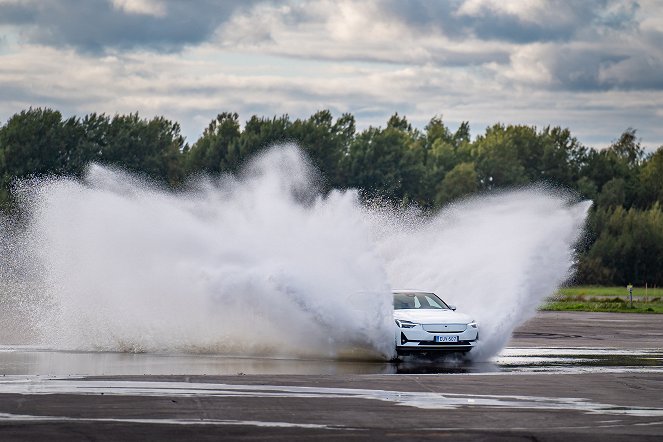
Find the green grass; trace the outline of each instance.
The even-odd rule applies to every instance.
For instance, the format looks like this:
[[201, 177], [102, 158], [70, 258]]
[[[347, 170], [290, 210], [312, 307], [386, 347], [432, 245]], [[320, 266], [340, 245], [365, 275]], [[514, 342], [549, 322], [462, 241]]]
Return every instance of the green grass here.
[[[615, 287], [593, 286], [579, 286], [577, 287], [573, 287], [563, 288], [559, 290], [559, 294], [566, 296], [591, 296], [596, 297], [600, 296], [613, 297], [628, 297], [628, 291], [626, 287]], [[654, 298], [656, 297], [663, 298], [663, 288], [648, 288], [646, 292], [644, 287], [633, 287], [633, 297], [643, 297]]]
[[545, 304], [541, 306], [539, 310], [552, 311], [572, 311], [605, 312], [652, 313], [663, 313], [663, 288], [649, 288], [645, 291], [645, 287], [633, 287], [633, 304], [631, 308], [627, 287], [611, 287], [587, 286], [585, 287], [572, 287], [560, 289], [558, 293], [549, 298]]

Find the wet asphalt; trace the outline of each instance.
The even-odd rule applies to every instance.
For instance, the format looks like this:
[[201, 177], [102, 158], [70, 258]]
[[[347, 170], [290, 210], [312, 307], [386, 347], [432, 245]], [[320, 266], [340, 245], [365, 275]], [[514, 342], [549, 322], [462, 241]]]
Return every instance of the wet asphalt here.
[[[83, 376], [48, 376], [52, 355], [12, 352], [14, 359], [0, 358], [0, 440], [396, 440], [630, 440], [663, 440], [663, 316], [597, 313], [545, 313], [518, 329], [508, 347], [492, 364], [469, 364], [458, 360], [436, 361], [407, 361], [401, 364], [340, 364], [329, 366], [317, 361], [299, 361], [295, 364], [314, 366], [293, 371], [293, 362], [278, 361], [276, 370], [266, 361], [236, 361], [214, 374], [162, 374], [154, 368], [174, 360], [161, 358], [148, 367], [153, 375], [138, 375], [145, 362], [129, 375]], [[181, 373], [198, 373], [196, 369], [181, 369]], [[205, 365], [193, 365], [209, 371], [210, 361]], [[67, 369], [57, 365], [49, 372]], [[120, 365], [122, 360], [109, 360]]]

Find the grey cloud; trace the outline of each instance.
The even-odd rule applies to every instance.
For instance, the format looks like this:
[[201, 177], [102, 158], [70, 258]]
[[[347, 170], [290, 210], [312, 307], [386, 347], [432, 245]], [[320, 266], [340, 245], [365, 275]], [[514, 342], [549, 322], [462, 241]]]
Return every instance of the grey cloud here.
[[593, 25], [614, 29], [624, 29], [636, 26], [635, 17], [636, 12], [641, 8], [637, 1], [630, 2], [603, 2], [604, 3], [601, 8], [593, 8], [592, 11]]
[[419, 28], [424, 33], [432, 29], [443, 32], [446, 36], [460, 36], [466, 34], [465, 23], [461, 20], [459, 21], [454, 15], [459, 6], [462, 2], [455, 1], [447, 2], [432, 2], [424, 0], [387, 0], [385, 4], [386, 11], [411, 27], [415, 29]]
[[551, 73], [558, 83], [558, 87], [563, 89], [580, 91], [585, 90], [598, 90], [606, 88], [608, 86], [601, 83], [600, 74], [601, 70], [607, 68], [625, 60], [625, 56], [610, 55], [595, 52], [570, 49], [563, 49], [555, 52], [554, 57], [547, 62]]
[[[434, 37], [421, 40], [429, 43], [441, 34], [460, 43], [472, 37], [472, 51], [455, 49], [452, 44], [443, 48], [434, 44], [423, 47], [419, 58], [408, 57], [388, 40], [362, 50], [360, 44], [349, 48], [341, 46], [325, 51], [325, 45], [316, 45], [314, 41], [301, 51], [291, 40], [263, 46], [250, 42], [246, 46], [259, 52], [304, 59], [415, 64], [429, 63], [448, 68], [494, 64], [507, 69], [514, 51], [531, 43], [542, 43], [551, 48], [530, 61], [545, 66], [553, 78], [553, 89], [572, 91], [618, 89], [663, 89], [663, 51], [663, 32], [639, 31], [635, 18], [638, 2], [623, 3], [615, 0], [596, 0], [577, 2], [552, 0], [548, 3], [552, 12], [549, 17], [520, 17], [514, 14], [484, 10], [471, 14], [458, 14], [464, 1], [396, 0], [375, 0], [380, 12], [371, 18], [376, 21], [397, 19], [407, 27], [414, 37]], [[40, 1], [0, 3], [0, 23], [22, 27], [16, 35], [53, 47], [73, 47], [80, 52], [101, 53], [110, 49], [144, 48], [157, 51], [174, 51], [206, 41], [235, 13], [249, 12], [256, 3], [273, 4], [267, 0], [194, 1], [163, 0], [165, 14], [156, 16], [131, 14], [113, 7], [111, 0], [72, 0]], [[324, 14], [306, 2], [291, 0], [288, 12], [275, 17], [295, 34], [299, 28], [321, 29], [318, 35], [306, 36], [324, 42]], [[249, 22], [248, 29], [236, 29], [236, 35], [227, 35], [229, 47], [240, 44], [259, 26]], [[275, 38], [268, 24], [253, 37], [260, 40]], [[620, 42], [630, 39], [635, 43], [630, 51], [619, 48]], [[494, 40], [509, 44], [490, 45]]]
[[648, 89], [663, 90], [663, 77], [660, 72], [663, 72], [663, 60], [647, 56], [643, 54], [637, 54], [637, 55], [627, 58], [602, 70], [600, 76], [600, 82], [607, 87], [613, 87], [623, 89]]
[[476, 36], [483, 40], [496, 40], [520, 44], [539, 42], [564, 41], [570, 40], [575, 32], [575, 26], [567, 23], [545, 26], [532, 23], [524, 23], [514, 16], [501, 16], [488, 17], [484, 16], [471, 21], [471, 29]]
[[663, 90], [663, 78], [660, 74], [663, 70], [663, 58], [654, 51], [638, 51], [628, 52], [621, 50], [614, 50], [609, 47], [603, 48], [583, 49], [570, 45], [567, 47], [555, 48], [541, 54], [541, 62], [546, 65], [554, 80], [554, 88], [559, 90], [580, 91], [598, 91], [615, 89], [626, 90]]
[[62, 0], [57, 2], [53, 1], [18, 4], [0, 4], [0, 22], [22, 26], [29, 41], [52, 46], [69, 46], [83, 52], [100, 52], [112, 48], [126, 49], [140, 47], [158, 50], [176, 50], [186, 45], [200, 43], [209, 38], [216, 28], [238, 9], [246, 7], [252, 2], [239, 0], [221, 2], [210, 0], [202, 0], [194, 2], [185, 2], [174, 0], [165, 1], [165, 14], [161, 16], [131, 14], [112, 6], [110, 0]]
[[69, 94], [65, 97], [61, 96], [59, 97], [49, 93], [45, 90], [37, 90], [30, 84], [26, 84], [16, 81], [4, 81], [0, 79], [1, 100], [3, 104], [12, 103], [25, 103], [23, 107], [51, 107], [60, 110], [66, 110], [73, 109], [78, 106], [94, 101], [96, 97], [90, 94], [86, 95], [73, 93]]
[[19, 25], [27, 23], [34, 22], [37, 16], [37, 13], [35, 9], [27, 5], [19, 3], [2, 3], [0, 6], [0, 24], [4, 24]]
[[509, 53], [505, 51], [498, 51], [494, 50], [477, 53], [471, 53], [444, 51], [437, 51], [431, 54], [431, 61], [438, 65], [442, 65], [448, 67], [461, 67], [471, 65], [477, 65], [491, 63], [505, 64], [509, 62]]
[[474, 15], [458, 14], [464, 1], [434, 2], [423, 0], [388, 0], [385, 4], [388, 11], [414, 29], [420, 28], [423, 33], [434, 29], [450, 38], [462, 39], [472, 36], [485, 40], [495, 40], [520, 44], [539, 42], [569, 41], [586, 27], [601, 26], [620, 28], [631, 22], [637, 6], [612, 9], [607, 8], [610, 0], [599, 0], [576, 2], [554, 0], [549, 2], [550, 11], [560, 10], [564, 13], [556, 17], [554, 13], [544, 20], [524, 20], [516, 15], [484, 10]]

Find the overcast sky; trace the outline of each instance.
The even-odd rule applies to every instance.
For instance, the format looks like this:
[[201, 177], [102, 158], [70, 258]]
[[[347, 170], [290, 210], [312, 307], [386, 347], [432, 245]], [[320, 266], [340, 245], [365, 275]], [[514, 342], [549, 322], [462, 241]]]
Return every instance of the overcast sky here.
[[441, 115], [452, 129], [465, 120], [470, 121], [473, 137], [495, 122], [568, 127], [585, 145], [603, 148], [629, 127], [636, 128], [643, 144], [651, 148], [663, 145], [663, 0], [616, 1], [608, 0], [459, 0], [455, 1], [387, 0], [250, 1], [176, 0], [0, 0], [0, 119], [3, 123], [13, 114], [29, 107], [52, 107], [69, 116], [101, 111], [108, 114], [138, 112], [145, 117], [161, 115], [179, 122], [190, 144], [196, 140], [213, 117], [224, 111], [238, 112], [243, 121], [252, 115], [306, 117], [321, 109], [330, 109], [336, 117], [347, 111], [355, 115], [359, 127], [382, 126], [393, 112], [406, 115], [415, 126], [423, 128], [433, 115]]

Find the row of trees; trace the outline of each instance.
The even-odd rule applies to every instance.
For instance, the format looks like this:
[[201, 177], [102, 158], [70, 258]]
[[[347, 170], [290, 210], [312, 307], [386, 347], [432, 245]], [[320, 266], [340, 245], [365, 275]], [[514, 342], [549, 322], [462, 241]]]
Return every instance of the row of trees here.
[[94, 114], [66, 119], [57, 111], [49, 109], [29, 109], [14, 115], [0, 129], [0, 204], [8, 207], [11, 200], [11, 185], [17, 179], [46, 175], [81, 175], [90, 161], [119, 166], [177, 187], [191, 174], [236, 172], [247, 158], [275, 143], [290, 141], [298, 143], [322, 172], [325, 188], [359, 188], [365, 197], [387, 198], [398, 204], [415, 204], [427, 210], [434, 210], [455, 199], [479, 192], [534, 183], [544, 183], [574, 190], [582, 196], [596, 201], [590, 217], [590, 237], [581, 252], [578, 277], [581, 283], [614, 284], [663, 284], [663, 146], [651, 155], [646, 155], [633, 129], [627, 129], [609, 148], [599, 150], [584, 146], [566, 129], [558, 127], [537, 128], [529, 126], [496, 124], [472, 140], [469, 123], [463, 122], [456, 131], [450, 130], [440, 117], [433, 117], [423, 131], [413, 128], [405, 118], [395, 113], [384, 127], [373, 127], [357, 132], [355, 118], [347, 113], [335, 119], [329, 111], [320, 111], [306, 119], [291, 120], [287, 115], [271, 118], [253, 116], [242, 126], [236, 113], [220, 113], [192, 145], [186, 143], [178, 124], [161, 117], [144, 119], [135, 114], [113, 116]]

